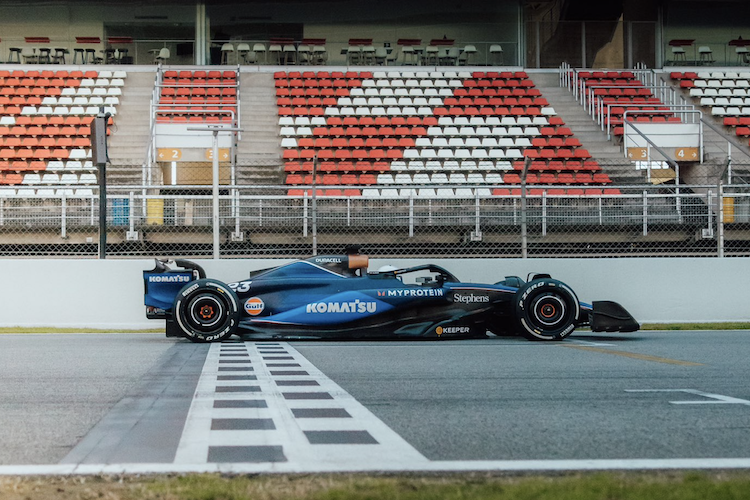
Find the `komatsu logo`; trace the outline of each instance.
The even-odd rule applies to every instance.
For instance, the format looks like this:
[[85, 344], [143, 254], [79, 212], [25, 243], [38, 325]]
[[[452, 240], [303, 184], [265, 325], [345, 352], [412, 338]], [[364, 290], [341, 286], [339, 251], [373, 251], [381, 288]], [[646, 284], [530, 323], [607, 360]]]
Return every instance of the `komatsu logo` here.
[[346, 302], [320, 302], [307, 304], [306, 309], [306, 313], [375, 313], [377, 310], [377, 302], [368, 302], [357, 300]]
[[148, 283], [186, 283], [191, 281], [189, 276], [181, 275], [166, 275], [162, 276], [157, 274], [156, 276], [148, 276]]
[[394, 290], [378, 291], [378, 296], [399, 297], [440, 297], [444, 296], [444, 289], [439, 289], [430, 288], [428, 289], [398, 289]]
[[463, 294], [455, 293], [453, 297], [453, 301], [457, 303], [462, 303], [466, 304], [475, 303], [485, 303], [490, 302], [490, 297], [486, 295]]

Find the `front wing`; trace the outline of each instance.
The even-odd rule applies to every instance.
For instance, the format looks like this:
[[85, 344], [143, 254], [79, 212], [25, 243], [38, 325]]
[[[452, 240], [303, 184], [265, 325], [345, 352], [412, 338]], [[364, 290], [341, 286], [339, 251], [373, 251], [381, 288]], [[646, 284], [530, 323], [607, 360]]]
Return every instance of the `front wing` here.
[[633, 332], [639, 330], [640, 325], [626, 309], [616, 302], [608, 301], [595, 301], [592, 303], [593, 309], [590, 315], [590, 326], [592, 331], [597, 332]]

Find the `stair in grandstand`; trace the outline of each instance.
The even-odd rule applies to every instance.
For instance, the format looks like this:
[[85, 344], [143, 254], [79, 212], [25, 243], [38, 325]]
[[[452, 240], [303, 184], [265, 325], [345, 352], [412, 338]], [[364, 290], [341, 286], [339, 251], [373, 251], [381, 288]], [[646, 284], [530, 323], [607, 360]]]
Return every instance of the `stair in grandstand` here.
[[278, 185], [283, 184], [282, 152], [277, 128], [278, 114], [272, 73], [253, 72], [241, 74], [241, 127], [243, 131], [237, 146], [237, 183], [242, 184], [265, 184]]
[[115, 185], [142, 185], [143, 165], [146, 158], [147, 146], [150, 140], [149, 125], [149, 108], [154, 86], [154, 71], [141, 72], [129, 71], [121, 101], [120, 112], [117, 118], [116, 127], [109, 138], [108, 151], [110, 162], [107, 172], [108, 183]]
[[560, 86], [558, 73], [539, 73], [532, 75], [535, 82], [551, 105], [590, 152], [593, 158], [597, 159], [602, 167], [603, 171], [607, 172], [614, 184], [627, 185], [644, 183], [645, 179], [642, 172], [634, 168], [632, 163], [625, 158], [621, 147], [609, 139], [607, 135], [576, 100], [571, 92], [566, 88]]
[[[640, 68], [632, 70], [602, 70], [572, 69], [563, 67], [561, 74], [571, 75], [571, 81], [566, 83], [571, 93], [595, 122], [603, 128], [615, 143], [622, 145], [624, 119], [636, 123], [663, 123], [688, 121], [697, 122], [697, 116], [688, 112], [681, 116], [679, 111], [695, 109], [690, 103], [681, 98], [672, 83], [663, 79], [655, 72]], [[725, 142], [720, 135], [715, 133], [709, 127], [703, 127], [703, 163], [692, 161], [680, 161], [680, 179], [681, 183], [715, 184], [722, 169], [706, 162], [714, 151], [712, 145]], [[671, 168], [665, 170], [652, 170], [652, 181], [657, 182], [670, 182], [675, 174]], [[662, 172], [655, 180], [653, 176], [653, 172]]]

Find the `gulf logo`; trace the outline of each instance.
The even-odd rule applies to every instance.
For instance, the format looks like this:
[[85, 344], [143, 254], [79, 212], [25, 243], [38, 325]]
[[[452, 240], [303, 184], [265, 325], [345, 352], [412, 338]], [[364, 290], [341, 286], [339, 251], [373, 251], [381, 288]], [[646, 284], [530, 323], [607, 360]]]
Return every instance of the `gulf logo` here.
[[247, 313], [252, 316], [256, 316], [260, 314], [264, 309], [265, 305], [263, 301], [258, 297], [252, 297], [247, 300], [244, 305], [244, 308]]

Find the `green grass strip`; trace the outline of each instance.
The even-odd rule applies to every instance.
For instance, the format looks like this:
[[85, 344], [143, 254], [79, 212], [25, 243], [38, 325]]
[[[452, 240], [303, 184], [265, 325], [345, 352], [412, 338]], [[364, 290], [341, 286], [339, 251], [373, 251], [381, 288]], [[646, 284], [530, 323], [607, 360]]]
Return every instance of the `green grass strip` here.
[[116, 329], [73, 328], [34, 327], [0, 327], [0, 334], [35, 334], [58, 333], [164, 333], [164, 329], [150, 329], [138, 330]]
[[710, 472], [630, 472], [533, 474], [474, 473], [396, 474], [327, 474], [230, 476], [214, 474], [197, 474], [177, 476], [130, 476], [104, 477], [100, 476], [76, 477], [0, 477], [0, 498], [37, 500], [51, 498], [80, 499], [103, 498], [114, 500], [146, 499], [151, 500], [376, 500], [623, 500], [750, 500], [750, 476], [749, 472]]

